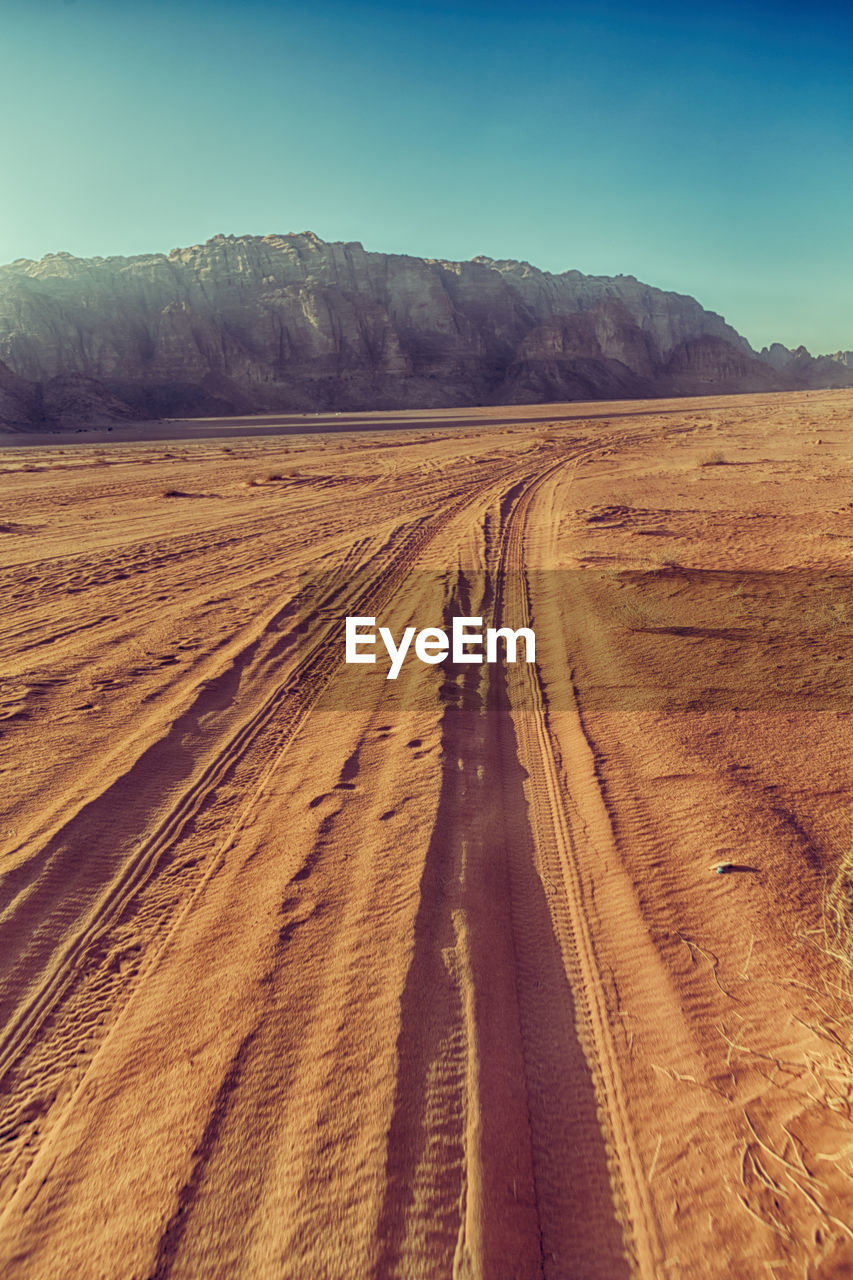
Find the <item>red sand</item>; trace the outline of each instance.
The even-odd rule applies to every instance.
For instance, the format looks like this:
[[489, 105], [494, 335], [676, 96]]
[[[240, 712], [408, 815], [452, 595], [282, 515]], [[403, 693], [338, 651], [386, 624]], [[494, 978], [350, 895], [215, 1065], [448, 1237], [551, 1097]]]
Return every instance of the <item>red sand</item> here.
[[[626, 609], [622, 632], [599, 625], [595, 590], [631, 570], [717, 569], [846, 571], [853, 547], [851, 392], [480, 411], [401, 416], [398, 429], [283, 436], [225, 424], [168, 424], [173, 443], [113, 435], [0, 448], [4, 608], [0, 754], [5, 804], [0, 861], [0, 1260], [5, 1277], [511, 1277], [660, 1278], [848, 1276], [853, 1268], [851, 1074], [837, 970], [820, 953], [824, 887], [850, 846], [849, 712], [843, 706], [631, 708], [595, 700], [584, 672], [612, 668], [627, 684], [661, 654], [662, 634]], [[477, 716], [455, 705], [441, 670], [410, 667], [352, 711], [328, 708], [342, 656], [329, 629], [348, 612], [381, 610], [396, 627], [441, 615], [435, 572], [490, 569], [506, 622], [535, 625], [543, 660], [509, 672], [510, 704]], [[541, 569], [587, 574], [589, 603], [570, 626]], [[328, 575], [295, 643], [294, 593], [304, 569]], [[680, 630], [675, 660], [700, 671], [717, 639]], [[814, 661], [807, 628], [777, 655], [805, 669]], [[754, 869], [719, 877], [710, 868], [723, 860]]]

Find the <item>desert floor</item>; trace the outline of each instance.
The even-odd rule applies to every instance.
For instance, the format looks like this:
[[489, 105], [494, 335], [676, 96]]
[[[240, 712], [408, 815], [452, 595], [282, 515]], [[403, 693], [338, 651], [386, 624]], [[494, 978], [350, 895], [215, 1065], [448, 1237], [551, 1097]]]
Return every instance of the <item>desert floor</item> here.
[[[0, 697], [0, 1270], [7, 1280], [256, 1277], [357, 1280], [363, 1277], [585, 1280], [828, 1277], [853, 1275], [853, 1008], [826, 915], [826, 893], [851, 846], [853, 665], [853, 392], [838, 391], [709, 399], [191, 424], [0, 441], [3, 616]], [[343, 665], [342, 619], [349, 613], [424, 627], [470, 610], [537, 631], [537, 665], [405, 665], [399, 681]]]

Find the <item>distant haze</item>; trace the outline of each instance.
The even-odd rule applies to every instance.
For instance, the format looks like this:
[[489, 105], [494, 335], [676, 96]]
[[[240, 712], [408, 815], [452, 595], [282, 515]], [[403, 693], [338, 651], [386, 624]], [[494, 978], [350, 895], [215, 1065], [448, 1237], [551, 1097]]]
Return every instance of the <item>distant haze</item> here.
[[698, 298], [759, 347], [774, 341], [822, 352], [853, 348], [850, 215], [853, 192], [853, 99], [849, 66], [853, 16], [839, 5], [723, 4], [691, 11], [679, 5], [583, 4], [319, 4], [154, 0], [139, 9], [98, 0], [6, 0], [3, 10], [4, 201], [0, 213], [0, 263], [65, 250], [81, 256], [131, 254], [197, 243], [219, 232], [241, 234], [314, 230], [326, 240], [361, 240], [366, 248], [458, 260], [481, 254], [532, 261], [546, 270], [631, 275]]

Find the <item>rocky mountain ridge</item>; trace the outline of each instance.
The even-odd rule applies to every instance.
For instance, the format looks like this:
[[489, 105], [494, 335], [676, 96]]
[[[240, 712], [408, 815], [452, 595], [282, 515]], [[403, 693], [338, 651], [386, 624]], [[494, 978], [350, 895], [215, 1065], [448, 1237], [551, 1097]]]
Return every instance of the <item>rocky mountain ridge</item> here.
[[629, 276], [589, 276], [570, 270], [556, 276], [524, 263], [479, 257], [462, 263], [368, 252], [358, 243], [327, 243], [310, 232], [290, 235], [224, 236], [165, 254], [83, 259], [62, 253], [0, 266], [0, 423], [61, 427], [138, 418], [255, 412], [433, 407], [783, 389], [853, 384], [851, 353], [813, 359], [802, 347], [792, 353], [778, 344], [757, 354], [730, 325], [689, 297], [656, 289]]

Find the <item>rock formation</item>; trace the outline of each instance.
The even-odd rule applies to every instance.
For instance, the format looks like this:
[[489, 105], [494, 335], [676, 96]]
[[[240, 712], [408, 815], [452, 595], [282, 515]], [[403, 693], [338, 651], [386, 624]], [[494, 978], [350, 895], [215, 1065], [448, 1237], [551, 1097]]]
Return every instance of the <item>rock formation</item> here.
[[849, 375], [853, 370], [853, 353], [842, 351], [829, 355], [813, 357], [803, 345], [793, 350], [775, 342], [770, 348], [762, 348], [759, 358], [771, 366], [794, 387], [802, 389], [812, 389], [850, 386], [853, 382]]
[[838, 357], [813, 358], [776, 345], [758, 355], [734, 329], [690, 297], [658, 290], [632, 278], [543, 273], [526, 263], [483, 258], [461, 263], [367, 252], [357, 243], [325, 243], [311, 233], [259, 237], [216, 236], [205, 244], [161, 254], [83, 260], [62, 252], [0, 268], [0, 422], [64, 426], [137, 418], [262, 411], [430, 407], [853, 385], [853, 367]]

